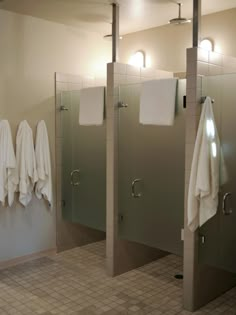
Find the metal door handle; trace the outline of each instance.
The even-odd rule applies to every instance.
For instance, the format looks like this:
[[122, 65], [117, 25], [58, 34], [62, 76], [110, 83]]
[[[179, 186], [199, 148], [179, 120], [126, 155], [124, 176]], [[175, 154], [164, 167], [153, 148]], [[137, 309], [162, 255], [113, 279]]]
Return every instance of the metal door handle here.
[[75, 173], [79, 174], [80, 172], [80, 170], [78, 169], [74, 170], [71, 172], [71, 185], [74, 186], [78, 186], [80, 184], [79, 180], [75, 182], [74, 181], [74, 174], [77, 174]]
[[142, 179], [137, 179], [133, 180], [133, 181], [131, 185], [132, 189], [132, 197], [137, 198], [139, 198], [143, 195], [140, 193], [136, 193], [135, 191], [135, 187], [136, 183], [140, 182]]
[[222, 210], [224, 215], [228, 215], [232, 214], [233, 210], [230, 208], [231, 209], [227, 210], [227, 199], [233, 194], [230, 192], [228, 192], [224, 194], [223, 199]]

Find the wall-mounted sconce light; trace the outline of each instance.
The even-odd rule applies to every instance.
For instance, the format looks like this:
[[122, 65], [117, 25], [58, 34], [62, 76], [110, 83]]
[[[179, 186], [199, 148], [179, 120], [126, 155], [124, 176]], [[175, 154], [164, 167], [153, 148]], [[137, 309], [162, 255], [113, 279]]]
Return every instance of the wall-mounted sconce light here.
[[138, 51], [133, 55], [131, 56], [128, 63], [131, 65], [138, 67], [145, 67], [146, 63], [145, 57], [145, 53], [142, 51]]
[[203, 39], [200, 43], [200, 47], [208, 51], [213, 51], [214, 47], [213, 42], [212, 40], [205, 38], [207, 39]]

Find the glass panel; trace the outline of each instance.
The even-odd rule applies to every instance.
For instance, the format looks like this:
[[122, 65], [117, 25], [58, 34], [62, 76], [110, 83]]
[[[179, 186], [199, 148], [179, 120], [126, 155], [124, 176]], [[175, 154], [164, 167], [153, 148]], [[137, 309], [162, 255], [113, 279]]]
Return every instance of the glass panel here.
[[[141, 243], [177, 254], [182, 254], [181, 229], [183, 227], [184, 205], [184, 171], [185, 139], [185, 128], [183, 104], [183, 98], [186, 88], [186, 80], [179, 80], [176, 114], [174, 126], [155, 126], [141, 125], [139, 122], [139, 116], [140, 84], [120, 86], [120, 101], [128, 104], [128, 108], [123, 108], [119, 110], [119, 210], [120, 219], [119, 232], [120, 237]], [[143, 195], [139, 198], [133, 198], [131, 192], [131, 182], [136, 179], [142, 179], [135, 184], [135, 192]]]
[[221, 115], [221, 121], [222, 125], [221, 130], [222, 143], [229, 179], [222, 189], [222, 193], [225, 194], [229, 192], [232, 194], [227, 201], [226, 208], [227, 212], [231, 208], [233, 212], [229, 215], [224, 215], [221, 211], [221, 237], [220, 237], [222, 264], [224, 268], [232, 272], [236, 272], [236, 201], [236, 128], [235, 120], [236, 116], [236, 95], [235, 91], [236, 83], [236, 75], [224, 75], [222, 82], [222, 92]]
[[[106, 144], [105, 123], [101, 126], [81, 126], [78, 124], [79, 114], [79, 103], [80, 91], [70, 91], [63, 104], [70, 110], [62, 112], [63, 132], [62, 175], [63, 173], [63, 197], [66, 201], [63, 208], [63, 217], [68, 220], [79, 223], [86, 226], [100, 230], [105, 231], [106, 213]], [[71, 172], [74, 171], [73, 176], [73, 181], [75, 185], [71, 185]]]
[[[200, 262], [219, 267], [232, 272], [236, 272], [236, 235], [235, 231], [236, 221], [236, 168], [235, 164], [236, 156], [236, 140], [235, 142], [236, 128], [235, 120], [236, 114], [236, 95], [235, 91], [236, 81], [236, 74], [225, 74], [227, 75], [213, 76], [203, 78], [203, 89], [205, 94], [210, 96], [215, 99], [214, 110], [218, 117], [217, 122], [220, 138], [228, 174], [228, 181], [221, 189], [219, 207], [217, 215], [213, 218], [205, 225], [200, 229], [200, 233], [205, 236], [205, 243], [200, 245]], [[229, 192], [231, 193], [226, 200], [226, 210], [229, 215], [225, 215], [223, 212], [223, 196]], [[232, 213], [230, 213], [230, 209], [232, 209]]]
[[68, 111], [61, 111], [61, 133], [62, 139], [61, 143], [62, 149], [62, 163], [61, 167], [62, 177], [62, 215], [65, 220], [72, 221], [72, 191], [70, 181], [70, 174], [73, 168], [73, 163], [72, 155], [73, 148], [72, 139], [72, 128], [71, 119], [73, 113], [71, 109], [70, 98], [70, 92], [63, 91], [61, 94], [61, 104], [68, 108]]
[[[200, 243], [199, 258], [200, 262], [204, 262], [205, 264], [212, 265], [216, 265], [220, 266], [221, 262], [220, 251], [220, 236], [219, 232], [220, 228], [220, 214], [218, 211], [217, 215], [212, 218], [203, 225], [199, 230], [200, 236], [204, 237]], [[220, 114], [221, 108], [220, 110], [221, 98], [222, 94], [221, 93], [221, 80], [220, 76], [215, 76], [208, 80], [206, 76], [202, 78], [202, 96], [209, 96], [215, 100], [213, 108], [215, 118], [219, 135], [220, 137]]]
[[79, 112], [79, 95], [78, 91], [73, 91], [71, 94], [71, 105], [74, 110], [74, 126], [73, 130], [74, 150], [74, 170], [79, 169], [79, 176], [80, 185], [73, 187], [73, 201], [74, 205], [73, 210], [73, 221], [77, 222], [96, 229], [105, 231], [106, 205], [106, 134], [105, 123], [101, 126], [81, 126], [78, 124]]

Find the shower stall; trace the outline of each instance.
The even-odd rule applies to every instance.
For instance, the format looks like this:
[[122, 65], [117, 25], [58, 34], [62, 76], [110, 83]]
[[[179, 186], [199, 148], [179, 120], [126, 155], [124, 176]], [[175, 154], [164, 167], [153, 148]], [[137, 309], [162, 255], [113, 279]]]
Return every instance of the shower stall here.
[[236, 73], [229, 73], [227, 74], [210, 75], [202, 77], [202, 94], [211, 96], [214, 101], [213, 107], [225, 162], [227, 174], [227, 181], [221, 188], [219, 199], [219, 203], [217, 215], [200, 228], [199, 257], [200, 262], [212, 266], [234, 273], [236, 273], [236, 248], [235, 250], [236, 238], [235, 228], [236, 222], [236, 168], [235, 164], [236, 154], [236, 142], [235, 138], [236, 132], [236, 126], [235, 122], [236, 112], [236, 95], [235, 91], [236, 81]]
[[[235, 208], [236, 170], [235, 166], [236, 152], [236, 125], [234, 121], [236, 112], [235, 73], [229, 73], [227, 65], [219, 67], [209, 62], [214, 58], [198, 48], [192, 48], [188, 53], [188, 69], [192, 70], [195, 63], [196, 73], [187, 74], [187, 80], [179, 78], [178, 83], [174, 126], [156, 126], [139, 124], [140, 95], [142, 82], [149, 78], [142, 78], [142, 70], [132, 70], [129, 65], [114, 64], [108, 65], [108, 73], [112, 78], [107, 111], [107, 179], [109, 183], [107, 190], [107, 260], [109, 274], [114, 275], [124, 272], [170, 253], [184, 258], [183, 263], [184, 289], [183, 293], [185, 309], [194, 311], [236, 285], [236, 255], [235, 246], [236, 236], [235, 231], [236, 213]], [[228, 180], [221, 188], [219, 199], [218, 213], [194, 233], [189, 230], [187, 224], [186, 205], [192, 157], [201, 109], [201, 100], [202, 96], [210, 96], [214, 101], [213, 109], [215, 116], [228, 176]], [[202, 73], [201, 62], [207, 65], [208, 73]], [[217, 69], [220, 73], [212, 74]], [[218, 54], [218, 59], [224, 58]], [[206, 54], [209, 55], [207, 64]]]
[[139, 111], [141, 83], [131, 84], [123, 84], [119, 86], [119, 103], [125, 104], [125, 107], [119, 107], [118, 118], [118, 182], [119, 238], [139, 243], [171, 253], [182, 255], [183, 251], [183, 243], [181, 239], [181, 230], [184, 225], [184, 166], [185, 144], [185, 120], [184, 97], [186, 93], [186, 79], [178, 80], [174, 126], [157, 126], [143, 125], [139, 123]]
[[105, 123], [100, 126], [84, 126], [79, 124], [79, 116], [80, 90], [73, 90], [69, 91], [65, 91], [61, 93], [61, 121], [62, 143], [62, 213], [63, 219], [71, 222], [76, 223], [101, 231], [106, 231], [106, 130]]
[[[235, 218], [236, 169], [234, 163], [236, 156], [236, 125], [234, 121], [236, 110], [236, 97], [234, 91], [236, 80], [235, 73], [228, 73], [223, 65], [210, 64], [211, 60], [224, 59], [219, 54], [212, 57], [209, 52], [204, 52], [198, 47], [200, 1], [194, 0], [193, 47], [187, 53], [187, 79], [178, 79], [174, 126], [159, 126], [143, 125], [139, 123], [139, 111], [141, 87], [143, 81], [169, 77], [173, 77], [173, 73], [157, 70], [138, 68], [116, 62], [117, 44], [119, 36], [118, 27], [118, 10], [113, 3], [113, 63], [108, 64], [107, 77], [106, 119], [102, 126], [81, 126], [78, 122], [79, 118], [80, 88], [61, 92], [60, 116], [61, 148], [61, 212], [64, 221], [84, 226], [97, 231], [106, 232], [106, 266], [109, 275], [115, 276], [171, 253], [183, 257], [184, 292], [184, 308], [193, 311], [215, 298], [236, 284]], [[210, 96], [215, 101], [213, 106], [229, 179], [221, 188], [217, 215], [193, 233], [187, 228], [186, 205], [191, 165], [201, 107], [199, 99], [203, 96]], [[199, 69], [215, 69], [221, 68], [219, 74], [213, 76], [210, 72], [202, 74]]]
[[84, 76], [56, 73], [56, 144], [57, 166], [56, 170], [57, 178], [57, 246], [59, 251], [106, 239], [106, 221], [106, 128], [105, 119], [101, 125], [82, 125], [79, 123], [81, 94], [84, 89], [101, 86], [101, 88], [105, 86], [105, 80], [102, 78], [95, 79], [91, 76]]
[[208, 96], [213, 100], [213, 110], [216, 122], [216, 127], [218, 132], [227, 175], [227, 181], [220, 187], [218, 209], [216, 215], [210, 219], [195, 232], [191, 232], [187, 224], [187, 207], [185, 206], [184, 260], [184, 305], [186, 309], [193, 311], [204, 305], [231, 288], [236, 285], [236, 253], [234, 247], [236, 238], [234, 225], [236, 221], [235, 212], [235, 167], [234, 162], [236, 157], [235, 126], [234, 118], [236, 110], [235, 103], [236, 99], [234, 85], [235, 87], [236, 60], [234, 57], [224, 56], [219, 53], [208, 51], [198, 47], [194, 47], [187, 50], [187, 98], [186, 121], [186, 136], [185, 181], [186, 190], [185, 197], [185, 204], [187, 204], [188, 189], [191, 166], [198, 126], [202, 105], [202, 98]]
[[184, 204], [185, 184], [185, 127], [186, 79], [178, 79], [175, 103], [175, 117], [173, 126], [147, 125], [141, 124], [139, 120], [140, 100], [142, 86], [145, 81], [173, 78], [173, 73], [160, 70], [138, 68], [133, 66], [118, 63], [108, 64], [108, 71], [107, 140], [107, 264], [109, 274], [114, 276], [147, 263], [171, 253], [183, 257]]

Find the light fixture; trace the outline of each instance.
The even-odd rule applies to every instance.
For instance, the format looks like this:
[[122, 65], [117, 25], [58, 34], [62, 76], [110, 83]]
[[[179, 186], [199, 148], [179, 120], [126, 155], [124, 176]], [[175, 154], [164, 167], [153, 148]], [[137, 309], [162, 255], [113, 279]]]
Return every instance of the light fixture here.
[[138, 67], [145, 67], [145, 53], [142, 51], [138, 51], [133, 55], [131, 56], [128, 63], [131, 65]]
[[213, 51], [214, 45], [213, 46], [213, 41], [207, 38], [203, 39], [200, 43], [200, 47], [205, 50], [209, 51]]

